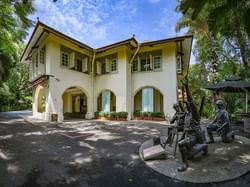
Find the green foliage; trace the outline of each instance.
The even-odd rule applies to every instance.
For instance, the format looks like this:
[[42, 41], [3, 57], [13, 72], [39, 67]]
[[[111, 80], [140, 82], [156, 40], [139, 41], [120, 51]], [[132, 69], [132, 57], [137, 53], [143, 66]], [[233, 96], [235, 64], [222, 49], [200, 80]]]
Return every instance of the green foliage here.
[[138, 117], [142, 116], [142, 112], [138, 111], [136, 111], [133, 113], [134, 117]]
[[19, 61], [20, 55], [23, 50], [23, 45], [22, 43], [24, 38], [27, 34], [27, 30], [33, 23], [28, 19], [28, 15], [34, 12], [34, 8], [30, 2], [9, 0], [2, 0], [0, 3], [0, 68], [0, 111], [17, 110], [26, 109], [31, 107], [32, 98], [31, 95], [31, 89], [29, 88], [28, 81], [29, 67], [25, 64], [21, 64]]
[[209, 73], [205, 66], [205, 64], [191, 64], [189, 70], [189, 86], [194, 99], [196, 103], [196, 104], [200, 104], [203, 96], [206, 96], [206, 92], [207, 92], [204, 88], [206, 87], [208, 79], [208, 75]]
[[99, 117], [104, 117], [105, 112], [103, 111], [99, 111]]
[[212, 119], [214, 115], [214, 107], [213, 103], [209, 102], [208, 98], [207, 101], [206, 99], [207, 103], [205, 103], [205, 106], [202, 113], [202, 116], [207, 118]]
[[96, 118], [100, 117], [104, 117], [109, 118], [107, 117], [116, 118], [127, 118], [128, 114], [127, 112], [111, 112], [97, 111], [99, 112], [95, 112], [95, 116]]
[[141, 114], [145, 117], [150, 117], [152, 113], [153, 112], [144, 112]]
[[126, 112], [118, 112], [117, 115], [119, 118], [127, 118], [128, 117], [128, 113]]
[[[202, 96], [206, 95], [206, 100], [202, 115], [206, 117], [211, 117], [213, 114], [214, 106], [212, 102], [216, 97], [209, 91], [204, 90], [207, 84], [222, 81], [229, 75], [234, 75], [249, 81], [250, 77], [250, 21], [250, 7], [248, 1], [243, 1], [229, 0], [225, 1], [221, 0], [216, 0], [212, 1], [208, 0], [199, 1], [195, 0], [180, 0], [175, 10], [182, 13], [183, 15], [176, 26], [176, 31], [179, 31], [183, 28], [187, 27], [189, 28], [188, 32], [193, 34], [196, 40], [194, 48], [194, 54], [196, 58], [197, 64], [190, 66], [189, 77], [190, 89], [196, 103], [200, 103]], [[244, 99], [235, 94], [231, 93], [229, 94], [224, 94], [223, 98], [228, 104], [229, 114], [244, 109]]]
[[0, 60], [0, 85], [7, 79], [10, 73], [10, 69], [14, 67], [18, 61], [20, 56], [19, 55], [19, 46], [22, 42], [24, 38], [27, 34], [27, 29], [32, 25], [32, 21], [29, 20], [27, 16], [35, 11], [31, 3], [27, 2], [28, 3], [23, 3], [18, 1], [10, 0], [1, 0], [0, 3]]
[[16, 67], [15, 67], [10, 70], [10, 75], [8, 79], [4, 82], [0, 88], [0, 111], [17, 110], [26, 109], [31, 107], [32, 98], [31, 89], [29, 86], [29, 68], [27, 64], [23, 64], [19, 62], [18, 64], [17, 62]]
[[112, 118], [116, 118], [118, 116], [117, 113], [118, 112], [110, 112], [109, 116]]
[[245, 94], [243, 93], [224, 93], [223, 96], [226, 103], [226, 107], [228, 112], [231, 114], [237, 112], [245, 112]]
[[41, 100], [41, 112], [45, 112], [46, 108], [46, 98], [44, 95]]
[[103, 116], [107, 118], [108, 116], [109, 118], [110, 114], [109, 112], [105, 112], [104, 111]]
[[[250, 69], [250, 23], [249, 24], [250, 16], [250, 9], [249, 2], [245, 1], [227, 0], [228, 1], [216, 0], [212, 1], [208, 0], [199, 1], [195, 0], [183, 0], [178, 2], [176, 9], [177, 12], [183, 13], [183, 15], [176, 27], [177, 32], [182, 28], [189, 27], [189, 32], [195, 34], [195, 37], [198, 41], [201, 40], [207, 44], [206, 50], [209, 52], [206, 60], [215, 63], [224, 61], [229, 62], [241, 62], [244, 64], [245, 68]], [[198, 52], [199, 52], [205, 49], [199, 48]]]
[[151, 115], [153, 117], [165, 118], [165, 116], [164, 112], [152, 112]]
[[99, 111], [96, 111], [94, 114], [96, 119], [97, 118], [99, 117]]

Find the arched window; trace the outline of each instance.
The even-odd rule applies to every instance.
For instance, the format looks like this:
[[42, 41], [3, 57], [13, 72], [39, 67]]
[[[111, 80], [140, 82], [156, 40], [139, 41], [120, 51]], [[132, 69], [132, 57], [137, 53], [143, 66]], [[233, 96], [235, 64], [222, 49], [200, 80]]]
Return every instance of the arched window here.
[[144, 87], [138, 91], [134, 97], [134, 111], [147, 112], [163, 112], [163, 95], [156, 89], [152, 87]]
[[98, 107], [97, 106], [98, 110], [99, 111], [109, 112], [112, 111], [116, 111], [116, 97], [114, 93], [112, 91], [108, 90], [105, 90], [101, 92], [98, 97], [98, 103], [97, 101]]

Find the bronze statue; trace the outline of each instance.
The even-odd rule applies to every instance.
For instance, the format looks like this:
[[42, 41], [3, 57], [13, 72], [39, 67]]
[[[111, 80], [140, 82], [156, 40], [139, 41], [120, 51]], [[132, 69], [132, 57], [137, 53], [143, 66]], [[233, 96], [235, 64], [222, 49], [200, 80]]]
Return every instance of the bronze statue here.
[[229, 136], [231, 136], [233, 140], [234, 138], [234, 134], [232, 130], [231, 129], [229, 121], [228, 113], [224, 108], [224, 102], [221, 100], [217, 100], [216, 103], [216, 110], [214, 120], [208, 125], [207, 130], [209, 138], [208, 144], [213, 143], [214, 143], [213, 132], [214, 131], [220, 133], [222, 140], [223, 143], [228, 143], [230, 140]]
[[173, 139], [173, 129], [176, 128], [176, 131], [179, 132], [183, 131], [184, 127], [184, 121], [185, 115], [184, 111], [182, 111], [180, 104], [177, 103], [173, 105], [174, 110], [176, 111], [173, 117], [171, 118], [170, 123], [171, 124], [175, 123], [176, 121], [176, 126], [172, 127], [168, 127], [168, 134], [166, 142], [166, 144], [168, 143], [172, 143]]
[[188, 159], [190, 159], [198, 153], [202, 151], [203, 151], [203, 154], [207, 154], [208, 150], [207, 148], [207, 144], [204, 144], [204, 138], [203, 133], [200, 127], [200, 115], [195, 105], [188, 86], [187, 79], [183, 82], [186, 92], [187, 96], [187, 100], [186, 105], [187, 111], [185, 114], [184, 127], [184, 131], [181, 139], [178, 143], [179, 150], [181, 155], [182, 163], [182, 165], [177, 170], [181, 172], [186, 170], [188, 166]]

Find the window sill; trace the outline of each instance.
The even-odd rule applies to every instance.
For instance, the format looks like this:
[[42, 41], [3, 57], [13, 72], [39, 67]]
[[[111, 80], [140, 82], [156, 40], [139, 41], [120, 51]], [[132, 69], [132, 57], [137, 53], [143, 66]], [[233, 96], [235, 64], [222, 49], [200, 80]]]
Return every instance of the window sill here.
[[103, 74], [96, 74], [96, 76], [100, 76], [107, 75], [116, 74], [120, 73], [117, 71], [113, 71], [115, 72], [111, 72]]
[[149, 73], [152, 72], [150, 73], [155, 72], [162, 72], [162, 69], [158, 69], [160, 70], [156, 70], [144, 71], [132, 71], [132, 73]]
[[60, 67], [64, 69], [68, 69], [68, 70], [80, 73], [90, 75], [88, 72], [76, 71], [78, 70], [72, 69], [66, 66], [60, 65]]

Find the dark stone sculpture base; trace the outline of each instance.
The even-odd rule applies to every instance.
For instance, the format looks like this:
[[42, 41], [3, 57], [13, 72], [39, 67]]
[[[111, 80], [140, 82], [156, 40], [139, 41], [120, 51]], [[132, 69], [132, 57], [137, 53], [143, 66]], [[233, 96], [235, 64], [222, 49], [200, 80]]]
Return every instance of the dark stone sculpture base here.
[[[179, 151], [177, 151], [176, 159], [172, 155], [173, 151], [173, 147], [166, 146], [165, 151], [166, 149], [167, 159], [161, 160], [145, 161], [146, 165], [156, 171], [174, 179], [177, 179], [183, 181], [195, 183], [206, 183], [219, 182], [231, 180], [239, 177], [250, 171], [250, 139], [243, 137], [239, 136], [235, 136], [235, 141], [226, 144], [222, 142], [220, 137], [215, 137], [215, 143], [208, 146], [208, 156], [197, 155], [193, 160], [189, 160], [189, 168], [184, 172], [178, 172], [177, 169], [181, 162]], [[151, 139], [142, 144], [139, 150], [140, 155], [142, 159], [142, 150], [153, 145], [153, 140]]]

